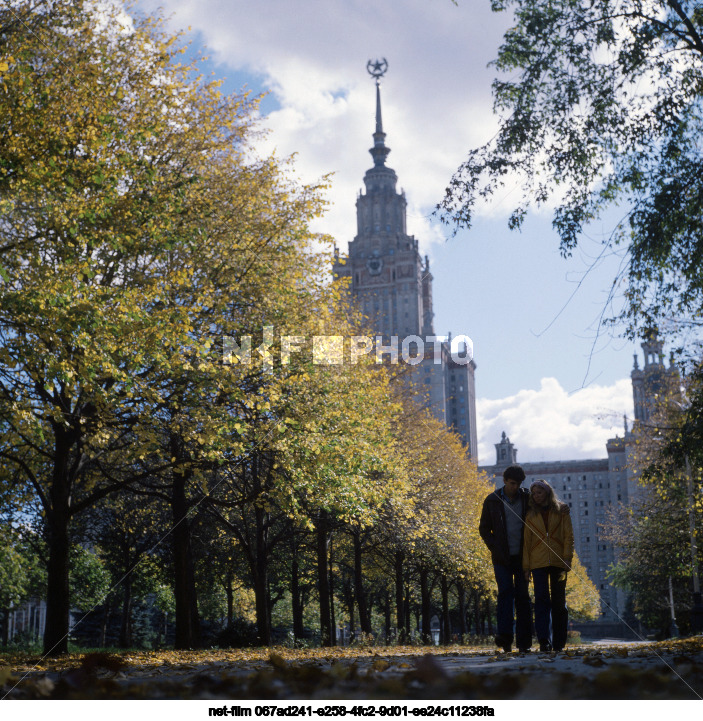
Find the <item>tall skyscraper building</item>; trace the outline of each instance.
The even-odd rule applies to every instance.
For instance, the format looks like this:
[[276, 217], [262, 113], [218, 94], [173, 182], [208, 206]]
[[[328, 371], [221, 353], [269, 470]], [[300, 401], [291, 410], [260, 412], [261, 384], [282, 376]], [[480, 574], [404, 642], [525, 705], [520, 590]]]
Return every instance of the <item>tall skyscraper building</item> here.
[[371, 153], [373, 165], [364, 175], [365, 191], [360, 191], [356, 201], [357, 219], [356, 235], [349, 243], [348, 258], [338, 257], [334, 269], [335, 277], [349, 279], [351, 291], [378, 336], [377, 343], [411, 355], [424, 351], [413, 367], [413, 382], [424, 387], [426, 400], [434, 415], [454, 429], [462, 439], [471, 457], [477, 458], [477, 443], [473, 349], [464, 348], [450, 337], [435, 337], [432, 291], [433, 278], [428, 256], [421, 256], [418, 240], [407, 232], [407, 204], [405, 193], [397, 190], [397, 174], [385, 163], [391, 148], [386, 146], [382, 118], [380, 80], [387, 68], [386, 60], [369, 62], [367, 69], [375, 80], [376, 98], [376, 114]]

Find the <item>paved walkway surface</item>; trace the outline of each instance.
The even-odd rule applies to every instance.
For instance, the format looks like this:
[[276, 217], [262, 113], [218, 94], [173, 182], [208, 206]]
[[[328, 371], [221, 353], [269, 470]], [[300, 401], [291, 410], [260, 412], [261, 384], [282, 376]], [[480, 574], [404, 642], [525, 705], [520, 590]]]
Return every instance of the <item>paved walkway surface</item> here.
[[91, 654], [37, 667], [30, 661], [0, 670], [1, 695], [9, 698], [256, 699], [302, 700], [339, 699], [675, 699], [703, 700], [703, 636], [657, 644], [613, 641], [570, 647], [560, 654], [507, 654], [484, 648], [420, 649], [412, 648], [276, 650], [199, 652], [179, 652], [121, 655]]

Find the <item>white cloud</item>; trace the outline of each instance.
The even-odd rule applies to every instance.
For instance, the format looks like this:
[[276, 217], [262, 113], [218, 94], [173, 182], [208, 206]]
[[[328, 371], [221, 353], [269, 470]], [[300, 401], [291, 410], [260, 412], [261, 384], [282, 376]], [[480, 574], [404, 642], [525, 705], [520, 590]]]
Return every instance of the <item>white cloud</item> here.
[[259, 149], [264, 154], [274, 149], [283, 157], [297, 152], [296, 169], [302, 181], [313, 182], [329, 172], [333, 173], [330, 211], [316, 227], [335, 236], [343, 250], [356, 231], [354, 200], [372, 160], [366, 150], [371, 147], [375, 107], [374, 85], [365, 68], [367, 60], [386, 56], [390, 65], [382, 87], [384, 127], [391, 152], [387, 165], [395, 169], [409, 200], [408, 232], [417, 236], [424, 253], [444, 236], [437, 222], [428, 218], [451, 176], [469, 148], [487, 140], [497, 127], [491, 111], [490, 83], [494, 72], [486, 67], [495, 54], [508, 16], [492, 14], [488, 3], [429, 3], [425, 0], [406, 0], [401, 4], [354, 0], [268, 0], [264, 3], [209, 0], [142, 0], [141, 6], [152, 11], [161, 4], [174, 29], [190, 26], [200, 33], [216, 61], [259, 76], [281, 106], [263, 120], [271, 132]]
[[483, 465], [495, 463], [495, 452], [493, 444], [498, 443], [504, 430], [518, 449], [518, 462], [532, 462], [606, 457], [605, 444], [608, 438], [623, 434], [623, 413], [632, 418], [632, 388], [630, 379], [623, 379], [610, 386], [593, 385], [570, 394], [566, 392], [555, 378], [542, 378], [539, 390], [521, 390], [517, 394], [498, 400], [477, 399], [477, 423], [479, 434], [479, 462]]
[[[313, 182], [333, 172], [329, 211], [312, 225], [315, 231], [331, 234], [343, 251], [356, 232], [355, 200], [370, 166], [375, 107], [374, 83], [366, 71], [366, 60], [385, 57], [390, 65], [382, 84], [383, 122], [391, 152], [387, 164], [395, 170], [408, 201], [408, 232], [418, 238], [422, 252], [431, 255], [434, 280], [435, 329], [469, 333], [477, 343], [477, 389], [494, 398], [518, 388], [533, 387], [542, 376], [556, 376], [569, 389], [585, 376], [608, 382], [620, 376], [621, 356], [613, 347], [593, 355], [591, 325], [605, 304], [601, 291], [611, 287], [610, 268], [590, 273], [576, 299], [560, 312], [575, 287], [565, 273], [585, 270], [578, 255], [567, 264], [558, 258], [558, 241], [542, 216], [526, 224], [521, 235], [507, 233], [505, 213], [520, 198], [520, 186], [512, 177], [481, 211], [473, 231], [444, 244], [439, 242], [447, 232], [430, 215], [453, 174], [470, 149], [489, 141], [498, 127], [492, 112], [491, 83], [497, 71], [487, 65], [496, 56], [505, 30], [511, 25], [510, 13], [492, 14], [489, 1], [413, 0], [380, 3], [375, 0], [264, 0], [137, 0], [142, 9], [150, 12], [161, 6], [173, 31], [190, 27], [197, 34], [193, 44], [224, 66], [217, 71], [251, 87], [269, 89], [274, 102], [265, 101], [263, 108], [274, 108], [262, 121], [272, 131], [256, 148], [261, 154], [296, 155], [295, 172], [303, 182]], [[527, 445], [528, 433], [519, 430], [507, 406], [495, 409], [505, 414], [505, 427], [493, 424], [493, 415], [485, 412], [478, 430], [484, 433], [481, 456], [492, 460], [492, 446], [504, 429], [515, 439], [523, 460], [579, 453], [585, 437], [576, 442], [565, 435], [563, 452], [555, 445]], [[491, 357], [518, 337], [524, 350], [519, 370]], [[593, 440], [588, 455], [602, 455], [602, 442]]]

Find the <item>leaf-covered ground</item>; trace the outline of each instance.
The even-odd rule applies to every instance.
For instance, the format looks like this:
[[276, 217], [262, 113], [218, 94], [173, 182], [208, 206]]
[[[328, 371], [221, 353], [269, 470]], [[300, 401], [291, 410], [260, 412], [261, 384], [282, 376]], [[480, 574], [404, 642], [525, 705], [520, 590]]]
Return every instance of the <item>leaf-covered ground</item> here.
[[622, 644], [568, 647], [564, 654], [502, 654], [491, 649], [471, 647], [434, 648], [402, 647], [366, 649], [354, 648], [292, 650], [283, 648], [194, 651], [175, 651], [75, 654], [52, 661], [26, 655], [0, 656], [0, 696], [23, 699], [311, 699], [699, 699], [703, 697], [703, 637], [699, 637], [653, 644]]

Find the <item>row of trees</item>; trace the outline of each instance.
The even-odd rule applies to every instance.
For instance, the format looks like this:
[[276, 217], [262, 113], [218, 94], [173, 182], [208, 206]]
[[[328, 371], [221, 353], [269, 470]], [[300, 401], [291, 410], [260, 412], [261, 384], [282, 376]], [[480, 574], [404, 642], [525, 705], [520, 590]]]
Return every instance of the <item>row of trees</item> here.
[[[343, 605], [351, 627], [369, 635], [378, 612], [400, 640], [411, 632], [411, 614], [427, 640], [432, 614], [441, 615], [443, 640], [466, 632], [471, 607], [476, 630], [489, 615], [490, 562], [476, 531], [480, 504], [489, 489], [455, 437], [414, 400], [408, 375], [365, 359], [351, 365], [349, 342], [363, 327], [339, 285], [330, 283], [330, 240], [310, 232], [309, 222], [322, 211], [325, 181], [310, 187], [293, 182], [287, 162], [256, 156], [256, 101], [245, 95], [225, 96], [192, 65], [179, 65], [177, 41], [150, 18], [134, 20], [116, 9], [58, 1], [45, 4], [18, 3], [0, 10], [0, 511], [4, 528], [0, 612], [45, 589], [47, 607], [44, 651], [53, 655], [67, 650], [70, 608], [101, 609], [106, 630], [111, 612], [120, 614], [120, 644], [134, 643], [136, 606], [147, 596], [165, 619], [173, 615], [178, 649], [200, 645], [202, 617], [232, 626], [238, 616], [252, 615], [259, 643], [271, 643], [273, 621], [287, 608], [294, 637], [303, 638], [314, 600], [322, 644], [334, 644], [333, 627]], [[310, 345], [314, 335], [345, 339], [345, 363], [320, 362]], [[575, 586], [575, 597], [588, 598], [588, 583]]]
[[[309, 339], [323, 335], [351, 336], [356, 328], [337, 287], [329, 285], [328, 239], [316, 237], [307, 225], [322, 209], [321, 188], [296, 185], [282, 162], [254, 155], [256, 102], [245, 96], [222, 96], [218, 82], [205, 82], [191, 65], [178, 65], [176, 44], [149, 18], [136, 22], [116, 10], [59, 2], [6, 7], [0, 17], [2, 66], [0, 179], [2, 284], [0, 288], [0, 417], [3, 496], [16, 524], [37, 524], [45, 541], [47, 614], [45, 651], [56, 653], [67, 649], [72, 547], [91, 538], [123, 586], [127, 640], [133, 566], [164, 544], [169, 544], [178, 647], [199, 644], [194, 532], [212, 554], [212, 572], [230, 573], [235, 561], [244, 562], [254, 592], [259, 640], [270, 642], [270, 563], [284, 541], [293, 549], [311, 532], [316, 539], [323, 641], [330, 642], [330, 595], [325, 583], [329, 532], [340, 523], [355, 529], [360, 553], [381, 513], [397, 516], [397, 538], [421, 538], [427, 527], [400, 520], [421, 514], [412, 494], [419, 476], [397, 451], [400, 410], [391, 393], [391, 374], [368, 363], [341, 366], [314, 364], [308, 347], [292, 354], [285, 338]], [[446, 570], [476, 573], [479, 563], [466, 542]], [[259, 363], [246, 357], [246, 337], [258, 344]], [[475, 471], [446, 483], [479, 484]], [[446, 463], [466, 470], [456, 458]]]

